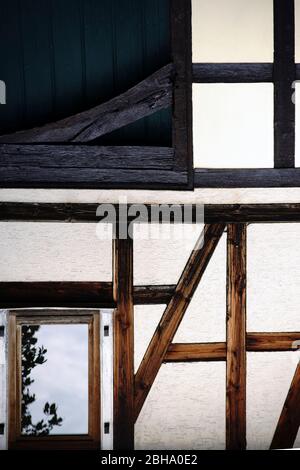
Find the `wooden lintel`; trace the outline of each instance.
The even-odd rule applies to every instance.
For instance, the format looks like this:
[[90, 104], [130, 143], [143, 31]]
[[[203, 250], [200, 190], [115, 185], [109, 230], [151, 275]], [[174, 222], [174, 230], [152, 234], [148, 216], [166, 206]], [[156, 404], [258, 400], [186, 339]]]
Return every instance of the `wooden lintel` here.
[[[0, 282], [0, 308], [20, 308], [43, 307], [96, 308], [114, 308], [116, 305], [113, 296], [112, 282]], [[134, 286], [133, 291], [134, 304], [139, 305], [144, 305], [167, 304], [174, 293], [175, 289], [175, 285], [147, 285], [143, 286]]]
[[41, 127], [1, 136], [0, 143], [29, 143], [88, 142], [110, 132], [156, 112], [167, 107], [171, 106], [172, 102], [173, 78], [173, 64], [168, 64], [129, 90], [105, 103], [99, 105], [91, 109], [59, 121], [45, 125]]

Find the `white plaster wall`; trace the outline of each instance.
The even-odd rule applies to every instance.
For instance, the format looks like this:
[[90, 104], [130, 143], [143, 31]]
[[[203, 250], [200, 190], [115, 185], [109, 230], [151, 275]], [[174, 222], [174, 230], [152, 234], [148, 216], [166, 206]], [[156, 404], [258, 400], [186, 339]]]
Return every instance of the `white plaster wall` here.
[[[225, 448], [225, 364], [218, 363], [163, 365], [136, 426], [136, 444], [138, 448]], [[31, 223], [0, 223], [1, 281], [66, 280], [111, 280], [111, 243], [97, 239], [95, 224]], [[287, 330], [300, 330], [299, 316], [300, 254], [300, 226], [296, 224], [250, 226], [248, 236], [248, 330], [256, 331]], [[285, 397], [295, 368], [295, 353], [248, 353], [248, 448], [268, 448]], [[225, 277], [226, 241], [223, 236], [174, 340], [182, 342], [199, 341], [223, 341], [225, 337]], [[188, 256], [192, 240], [181, 245], [178, 240], [171, 243], [140, 241], [135, 245], [135, 284], [176, 282]], [[249, 202], [300, 202], [300, 190], [258, 190], [234, 191], [230, 190], [183, 192], [158, 192], [132, 191], [128, 194], [130, 202], [162, 202], [192, 202], [220, 203]], [[66, 191], [0, 190], [0, 200], [63, 202], [118, 202], [118, 197], [127, 192], [115, 191]], [[163, 306], [145, 306], [135, 308], [135, 320], [136, 368], [140, 361], [163, 310]], [[300, 438], [296, 443], [300, 448]]]

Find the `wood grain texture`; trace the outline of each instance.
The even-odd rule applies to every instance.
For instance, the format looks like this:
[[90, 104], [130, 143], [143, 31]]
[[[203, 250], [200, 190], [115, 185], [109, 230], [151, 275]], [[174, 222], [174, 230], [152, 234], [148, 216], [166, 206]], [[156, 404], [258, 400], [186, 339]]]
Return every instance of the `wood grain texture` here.
[[[114, 308], [116, 305], [113, 296], [113, 292], [112, 283], [108, 282], [0, 282], [0, 308], [58, 307], [81, 308]], [[147, 285], [143, 286], [134, 286], [133, 291], [134, 304], [139, 305], [150, 304], [154, 305], [168, 303], [175, 291], [175, 285]]]
[[295, 165], [295, 105], [292, 100], [292, 86], [296, 78], [295, 56], [295, 33], [294, 0], [273, 0], [274, 20], [274, 61], [273, 70], [274, 92], [274, 164], [275, 168], [293, 168]]
[[175, 153], [176, 168], [187, 171], [188, 173], [188, 185], [191, 189], [193, 185], [193, 163], [192, 130], [192, 44], [191, 21], [191, 0], [171, 0], [171, 32], [172, 60], [174, 64], [176, 72], [174, 82], [172, 133], [172, 140]]
[[226, 343], [222, 342], [216, 343], [173, 343], [169, 346], [163, 361], [167, 363], [182, 362], [219, 361], [226, 361]]
[[[96, 223], [102, 220], [105, 216], [98, 214], [97, 216], [98, 203], [32, 203], [10, 202], [0, 202], [0, 221], [56, 222], [71, 223]], [[204, 219], [205, 223], [248, 223], [271, 222], [300, 222], [300, 203], [272, 203], [270, 204], [204, 204]], [[142, 222], [150, 222], [151, 209], [151, 205], [146, 205], [147, 211]], [[197, 205], [190, 205], [192, 216], [192, 221], [195, 221]], [[118, 216], [120, 206], [115, 204], [116, 215]], [[160, 216], [157, 222], [163, 222]], [[172, 215], [169, 222], [174, 222]], [[133, 204], [128, 204], [129, 209]], [[180, 204], [179, 207], [184, 208]]]
[[285, 449], [292, 448], [296, 439], [300, 424], [300, 363], [298, 363], [290, 388], [281, 413], [271, 444], [271, 449]]
[[2, 136], [0, 138], [0, 143], [27, 143], [88, 142], [119, 128], [158, 111], [168, 107], [172, 104], [172, 88], [173, 64], [168, 64], [132, 88], [109, 101], [93, 108], [70, 117], [41, 127]]
[[113, 146], [79, 145], [62, 145], [28, 144], [24, 145], [6, 144], [0, 144], [0, 182], [13, 176], [13, 170], [18, 178], [18, 172], [22, 172], [30, 170], [34, 173], [46, 171], [50, 174], [52, 167], [64, 171], [71, 169], [78, 171], [85, 168], [98, 169], [116, 169], [126, 167], [129, 169], [149, 169], [153, 168], [172, 169], [174, 164], [174, 149], [165, 147]]
[[241, 450], [246, 449], [246, 225], [242, 224], [229, 224], [227, 228], [227, 336], [226, 387], [226, 446], [227, 450]]
[[202, 169], [198, 168], [194, 170], [194, 188], [251, 188], [294, 187], [300, 187], [300, 168], [280, 168], [258, 169]]
[[134, 448], [134, 320], [133, 297], [133, 240], [129, 237], [122, 239], [115, 237], [113, 245], [113, 294], [116, 305], [114, 320], [114, 450], [130, 450]]
[[241, 64], [237, 63], [193, 63], [193, 83], [251, 83], [272, 82], [273, 78], [273, 63], [245, 63]]
[[295, 342], [299, 341], [300, 345], [300, 332], [270, 332], [266, 333], [260, 332], [248, 332], [247, 335], [247, 351], [269, 352], [284, 351], [296, 351], [295, 346]]
[[198, 285], [220, 239], [224, 230], [224, 224], [206, 225], [203, 235], [201, 234], [189, 258], [177, 285], [173, 296], [166, 308], [150, 342], [146, 352], [135, 376], [135, 418], [137, 418], [163, 361], [170, 344], [171, 343]]

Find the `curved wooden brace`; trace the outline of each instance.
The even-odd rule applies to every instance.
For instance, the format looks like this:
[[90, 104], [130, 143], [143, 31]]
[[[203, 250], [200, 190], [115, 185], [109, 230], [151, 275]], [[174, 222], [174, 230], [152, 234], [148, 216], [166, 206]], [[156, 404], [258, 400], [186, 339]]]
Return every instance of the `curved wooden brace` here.
[[122, 94], [106, 102], [91, 109], [53, 123], [50, 123], [43, 126], [7, 135], [0, 136], [0, 143], [31, 143], [88, 142], [147, 116], [172, 105], [172, 101], [173, 85], [172, 81], [174, 68], [173, 64], [168, 64], [160, 69], [138, 84]]

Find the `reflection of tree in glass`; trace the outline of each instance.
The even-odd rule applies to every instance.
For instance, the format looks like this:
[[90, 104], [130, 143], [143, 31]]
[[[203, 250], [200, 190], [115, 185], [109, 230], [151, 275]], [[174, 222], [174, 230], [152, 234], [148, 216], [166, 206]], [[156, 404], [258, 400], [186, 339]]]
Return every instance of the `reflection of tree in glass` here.
[[29, 388], [34, 381], [30, 377], [32, 369], [45, 363], [47, 350], [43, 346], [39, 347], [35, 347], [38, 340], [35, 336], [40, 327], [33, 325], [27, 326], [23, 325], [22, 328], [22, 417], [21, 421], [22, 433], [28, 435], [42, 436], [49, 435], [54, 426], [60, 426], [63, 420], [57, 414], [57, 407], [55, 403], [45, 403], [43, 411], [46, 417], [35, 424], [32, 423], [32, 417], [28, 406], [36, 400], [35, 394], [31, 394]]

